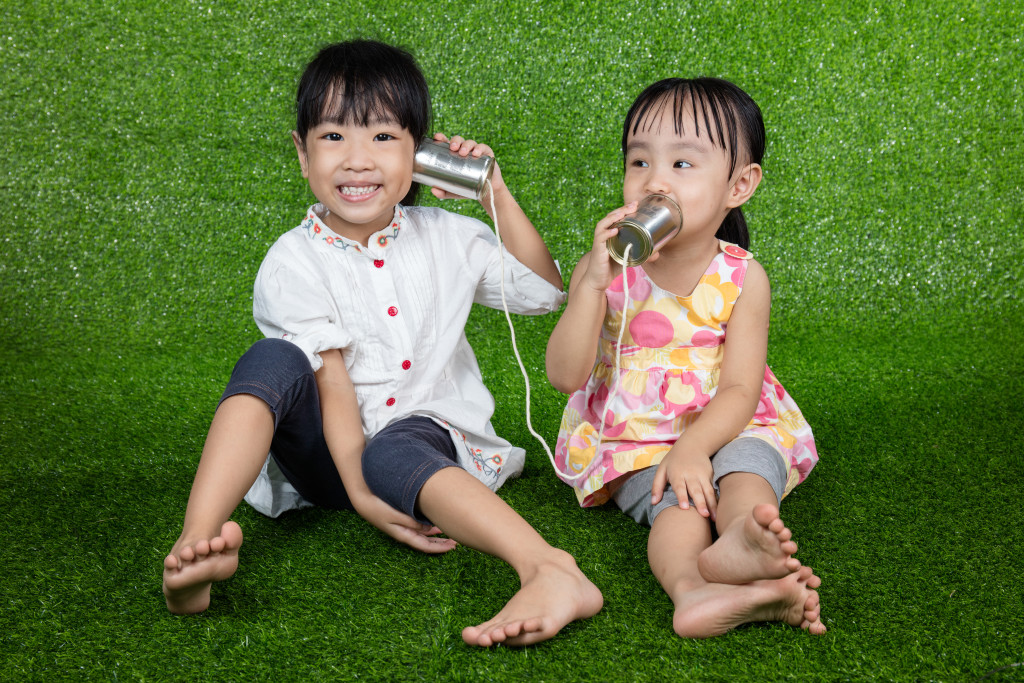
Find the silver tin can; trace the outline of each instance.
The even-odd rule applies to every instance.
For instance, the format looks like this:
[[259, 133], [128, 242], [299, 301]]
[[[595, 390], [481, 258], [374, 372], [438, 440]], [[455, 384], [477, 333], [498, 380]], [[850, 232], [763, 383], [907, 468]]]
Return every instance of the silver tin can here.
[[441, 189], [463, 197], [479, 200], [483, 194], [485, 182], [491, 178], [494, 166], [494, 160], [491, 156], [463, 157], [450, 151], [449, 143], [428, 139], [423, 139], [415, 154], [412, 180], [416, 182]]
[[628, 261], [624, 265], [635, 266], [644, 262], [658, 249], [675, 236], [682, 226], [682, 213], [677, 203], [667, 196], [659, 194], [651, 194], [641, 200], [635, 212], [626, 216], [615, 224], [619, 232], [607, 241], [606, 245], [612, 259], [621, 264], [627, 245], [631, 245]]

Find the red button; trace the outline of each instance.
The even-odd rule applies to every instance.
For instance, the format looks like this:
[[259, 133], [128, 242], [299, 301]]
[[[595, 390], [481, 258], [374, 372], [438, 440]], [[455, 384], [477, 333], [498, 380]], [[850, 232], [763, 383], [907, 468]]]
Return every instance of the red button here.
[[389, 307], [388, 311], [387, 311], [390, 316], [394, 317], [398, 315], [398, 309], [394, 306], [390, 307]]
[[373, 263], [376, 268], [382, 268], [384, 264], [384, 261], [380, 259], [376, 259]]
[[411, 363], [409, 360], [405, 360], [402, 364], [402, 368], [405, 370], [409, 370], [411, 367]]
[[394, 398], [391, 398], [387, 399], [386, 404], [388, 407], [392, 407], [395, 403], [396, 402]]

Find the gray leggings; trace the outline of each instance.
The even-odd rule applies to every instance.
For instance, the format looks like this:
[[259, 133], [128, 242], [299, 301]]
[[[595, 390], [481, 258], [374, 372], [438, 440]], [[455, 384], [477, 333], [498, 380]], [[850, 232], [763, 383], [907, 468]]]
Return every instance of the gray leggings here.
[[[765, 441], [752, 437], [742, 437], [734, 440], [718, 451], [711, 461], [714, 469], [713, 484], [717, 495], [719, 491], [719, 480], [728, 474], [739, 472], [753, 473], [763, 477], [774, 489], [777, 499], [781, 502], [787, 480], [786, 467], [780, 454]], [[679, 505], [679, 499], [670, 486], [666, 487], [663, 497], [657, 504], [651, 504], [651, 491], [657, 467], [652, 466], [631, 474], [612, 496], [620, 509], [639, 523], [650, 526], [659, 513], [670, 507]]]

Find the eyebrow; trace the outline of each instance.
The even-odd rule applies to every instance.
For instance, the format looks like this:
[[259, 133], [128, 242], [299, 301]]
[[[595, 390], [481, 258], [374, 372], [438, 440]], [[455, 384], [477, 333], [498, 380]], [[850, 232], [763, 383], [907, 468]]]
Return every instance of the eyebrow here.
[[394, 118], [387, 119], [374, 117], [366, 121], [365, 125], [355, 121], [350, 121], [343, 124], [334, 118], [325, 118], [310, 129], [326, 126], [330, 127], [344, 125], [356, 125], [368, 128], [388, 127], [392, 126], [402, 128], [401, 124]]
[[[702, 143], [686, 142], [674, 142], [663, 145], [659, 145], [659, 147], [663, 146], [671, 151], [690, 151], [700, 153], [707, 153], [710, 151], [708, 147]], [[651, 145], [641, 142], [633, 141], [627, 144], [626, 153], [637, 150], [646, 151], [650, 149]]]

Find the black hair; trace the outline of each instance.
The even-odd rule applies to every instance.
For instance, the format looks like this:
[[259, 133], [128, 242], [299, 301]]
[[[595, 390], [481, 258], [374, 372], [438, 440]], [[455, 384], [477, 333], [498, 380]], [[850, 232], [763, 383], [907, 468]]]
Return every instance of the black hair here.
[[[431, 112], [429, 90], [424, 76], [412, 55], [400, 48], [372, 40], [353, 40], [325, 46], [307, 66], [299, 82], [296, 100], [296, 132], [304, 144], [309, 130], [324, 122], [334, 122], [340, 125], [350, 124], [367, 125], [374, 120], [393, 120], [410, 132], [416, 144], [426, 135], [430, 124]], [[414, 183], [402, 203], [408, 205], [414, 204], [419, 188], [419, 183]]]
[[[626, 116], [622, 134], [622, 148], [624, 163], [628, 136], [638, 131], [646, 120], [650, 126], [671, 101], [676, 134], [683, 134], [684, 113], [688, 110], [693, 116], [696, 136], [700, 137], [702, 123], [712, 144], [726, 150], [730, 157], [729, 178], [740, 163], [761, 163], [764, 153], [766, 136], [761, 110], [747, 93], [732, 83], [719, 78], [702, 77], [692, 79], [672, 78], [664, 79], [649, 86], [637, 97]], [[716, 233], [717, 238], [737, 244], [745, 249], [749, 248], [749, 233], [741, 207], [734, 207], [726, 217]], [[740, 157], [741, 152], [746, 155], [745, 161]]]

